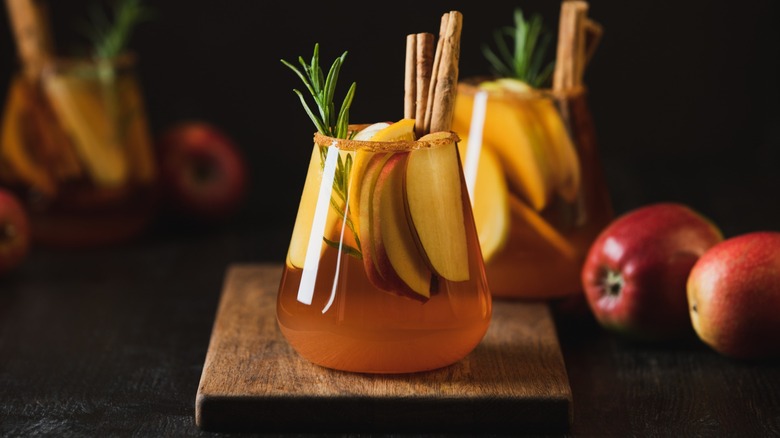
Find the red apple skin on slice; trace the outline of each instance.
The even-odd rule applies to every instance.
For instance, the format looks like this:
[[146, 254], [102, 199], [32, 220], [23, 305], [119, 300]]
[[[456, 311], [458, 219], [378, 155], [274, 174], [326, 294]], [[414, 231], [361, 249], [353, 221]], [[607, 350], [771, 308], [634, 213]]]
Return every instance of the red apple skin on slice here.
[[391, 279], [398, 292], [416, 299], [427, 300], [430, 296], [432, 275], [426, 261], [420, 253], [407, 216], [403, 188], [403, 181], [409, 152], [395, 153], [385, 164], [379, 175], [374, 190], [372, 235], [381, 273], [385, 279]]
[[363, 225], [359, 227], [359, 237], [362, 243], [362, 253], [364, 269], [366, 275], [370, 282], [381, 289], [386, 290], [391, 288], [380, 273], [376, 252], [371, 234], [372, 230], [373, 210], [372, 205], [374, 189], [379, 174], [390, 155], [382, 153], [378, 153], [369, 158], [366, 158], [367, 162], [364, 169], [360, 183], [358, 209], [359, 222]]
[[[395, 167], [401, 157], [387, 153], [378, 153], [369, 159], [366, 165], [360, 189], [359, 218], [362, 225], [359, 230], [363, 253], [363, 264], [366, 275], [370, 282], [380, 289], [419, 299], [426, 299], [426, 297], [412, 290], [398, 275], [394, 270], [386, 251], [384, 242], [381, 235], [381, 225], [382, 221], [380, 210], [382, 203], [382, 198], [387, 190], [387, 176]], [[391, 161], [395, 163], [388, 166]], [[406, 214], [402, 209], [402, 214]]]

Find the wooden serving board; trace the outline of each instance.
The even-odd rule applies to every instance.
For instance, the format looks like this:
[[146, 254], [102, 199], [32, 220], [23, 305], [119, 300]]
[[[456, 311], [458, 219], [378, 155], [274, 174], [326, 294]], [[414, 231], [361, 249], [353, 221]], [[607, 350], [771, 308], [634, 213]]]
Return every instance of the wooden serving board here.
[[486, 336], [473, 352], [456, 364], [434, 371], [395, 375], [350, 373], [326, 369], [302, 359], [287, 343], [277, 326], [275, 314], [276, 295], [281, 275], [281, 265], [242, 264], [228, 269], [196, 397], [196, 423], [202, 430], [217, 431], [283, 432], [491, 432], [567, 431], [572, 415], [572, 396], [551, 313], [545, 304], [494, 300], [493, 317]]

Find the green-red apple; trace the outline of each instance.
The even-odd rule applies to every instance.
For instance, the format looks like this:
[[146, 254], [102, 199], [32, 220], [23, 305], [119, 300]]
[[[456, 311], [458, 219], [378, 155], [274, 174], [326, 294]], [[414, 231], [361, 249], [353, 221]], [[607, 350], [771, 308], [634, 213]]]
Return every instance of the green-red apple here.
[[240, 148], [222, 129], [203, 121], [183, 121], [166, 129], [158, 140], [157, 146], [159, 157], [162, 187], [169, 203], [178, 214], [182, 214], [189, 218], [209, 222], [221, 221], [233, 215], [242, 206], [247, 194], [249, 182], [248, 167]]
[[687, 289], [691, 320], [696, 333], [702, 341], [723, 355], [743, 359], [755, 359], [780, 355], [780, 262], [780, 231], [755, 231], [727, 239], [707, 251], [692, 268], [687, 284]]
[[651, 341], [680, 338], [693, 335], [686, 296], [686, 284], [691, 268], [704, 252], [723, 240], [722, 232], [711, 220], [687, 206], [676, 203], [658, 203], [637, 208], [618, 217], [601, 232], [590, 248], [582, 269], [582, 284], [589, 306], [598, 322], [605, 328], [630, 338]]

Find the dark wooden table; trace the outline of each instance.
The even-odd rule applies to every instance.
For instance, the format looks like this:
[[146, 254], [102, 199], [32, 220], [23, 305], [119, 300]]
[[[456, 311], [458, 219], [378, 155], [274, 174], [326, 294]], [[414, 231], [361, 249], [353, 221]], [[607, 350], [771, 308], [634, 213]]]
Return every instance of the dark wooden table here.
[[[152, 437], [221, 436], [198, 429], [194, 420], [195, 398], [227, 266], [234, 263], [278, 262], [286, 249], [287, 231], [263, 234], [256, 226], [224, 227], [209, 230], [172, 233], [154, 231], [139, 240], [116, 247], [82, 250], [62, 250], [35, 248], [21, 270], [0, 280], [0, 436], [148, 436]], [[588, 318], [567, 319], [558, 317], [558, 329], [573, 395], [573, 421], [568, 436], [780, 436], [780, 362], [740, 363], [717, 355], [693, 339], [673, 345], [647, 345], [627, 343], [605, 333]], [[523, 431], [508, 431], [515, 436]]]

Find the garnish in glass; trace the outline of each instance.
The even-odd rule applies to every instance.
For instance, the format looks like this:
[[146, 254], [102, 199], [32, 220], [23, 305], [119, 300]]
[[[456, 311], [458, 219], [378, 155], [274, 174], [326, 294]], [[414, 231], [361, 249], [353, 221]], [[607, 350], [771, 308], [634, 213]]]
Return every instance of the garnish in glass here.
[[[301, 91], [297, 89], [293, 90], [298, 96], [306, 112], [319, 132], [327, 136], [346, 139], [353, 135], [349, 130], [349, 109], [354, 97], [356, 82], [352, 83], [337, 113], [333, 100], [340, 71], [347, 54], [346, 51], [334, 60], [326, 77], [320, 65], [319, 44], [315, 44], [313, 54], [309, 65], [302, 57], [298, 58], [300, 69], [291, 63], [282, 59], [281, 62], [292, 70], [302, 81], [311, 95], [316, 105], [316, 112], [312, 110]], [[344, 209], [348, 205], [349, 191], [349, 185], [353, 161], [351, 154], [346, 154], [346, 158], [342, 160], [342, 155], [338, 156], [333, 186], [333, 193], [338, 199], [331, 197], [330, 205], [341, 217], [346, 219], [346, 224], [354, 236], [357, 248], [353, 248], [347, 245], [342, 245], [342, 251], [355, 257], [362, 258], [361, 245], [351, 217], [352, 212]], [[321, 168], [325, 166], [326, 147], [319, 146]], [[335, 242], [323, 237], [324, 242], [332, 247], [339, 248], [339, 242]]]
[[483, 54], [490, 63], [494, 74], [498, 77], [518, 79], [535, 88], [540, 88], [547, 85], [554, 68], [554, 61], [545, 65], [545, 56], [552, 38], [550, 34], [544, 30], [541, 16], [537, 14], [533, 15], [530, 20], [526, 20], [520, 8], [516, 8], [514, 14], [514, 25], [499, 28], [494, 33], [495, 50], [486, 45], [482, 49]]
[[92, 54], [98, 59], [110, 59], [121, 55], [127, 48], [133, 30], [139, 23], [151, 19], [153, 11], [142, 4], [141, 0], [116, 0], [105, 8], [95, 2], [90, 10], [89, 22], [84, 25], [84, 32], [92, 44]]

